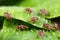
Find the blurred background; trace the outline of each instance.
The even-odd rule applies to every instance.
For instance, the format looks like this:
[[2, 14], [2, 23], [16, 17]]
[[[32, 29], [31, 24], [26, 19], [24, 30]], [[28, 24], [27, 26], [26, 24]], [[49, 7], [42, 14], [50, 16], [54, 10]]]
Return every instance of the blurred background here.
[[38, 5], [43, 3], [48, 0], [43, 1], [45, 0], [0, 0], [0, 6], [27, 6], [31, 7], [38, 6]]

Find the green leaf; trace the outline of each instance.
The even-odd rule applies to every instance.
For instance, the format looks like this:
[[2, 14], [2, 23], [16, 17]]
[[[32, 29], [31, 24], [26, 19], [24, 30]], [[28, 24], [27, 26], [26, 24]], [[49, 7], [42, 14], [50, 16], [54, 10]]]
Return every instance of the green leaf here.
[[[16, 20], [15, 21], [14, 20], [13, 21], [4, 20], [3, 29], [1, 30], [1, 33], [0, 33], [1, 35], [0, 35], [0, 38], [1, 40], [37, 40], [37, 39], [40, 40], [40, 39], [42, 40], [42, 38], [41, 37], [37, 37], [37, 30], [35, 28], [31, 27], [32, 29], [29, 28], [28, 30], [16, 30], [16, 27], [18, 24], [19, 21], [16, 22]], [[25, 24], [25, 23], [22, 23]], [[1, 37], [3, 37], [1, 38]], [[20, 23], [19, 23], [20, 24]], [[2, 39], [3, 38], [3, 39]]]
[[46, 17], [48, 18], [52, 18], [60, 16], [59, 12], [60, 14], [60, 0], [26, 0], [24, 1], [23, 2], [18, 4], [18, 5], [28, 7], [36, 7], [38, 9], [45, 8], [49, 13], [51, 15]]
[[[13, 19], [16, 19], [21, 20], [25, 22], [29, 23], [37, 27], [42, 28], [43, 28], [43, 25], [44, 23], [51, 24], [51, 21], [49, 21], [42, 16], [41, 13], [39, 16], [37, 10], [34, 8], [30, 8], [34, 11], [31, 13], [29, 13], [25, 11], [25, 7], [0, 7], [0, 16], [4, 16], [4, 12], [7, 12], [8, 11], [11, 15]], [[34, 23], [30, 21], [32, 17], [37, 17], [39, 19]], [[54, 27], [50, 28], [53, 29], [53, 28]]]
[[[52, 18], [60, 16], [59, 14], [60, 12], [60, 0], [23, 0], [22, 2], [18, 2], [16, 5], [20, 6], [29, 7], [35, 7], [36, 9], [40, 9], [44, 8], [49, 12], [50, 16], [45, 17], [48, 18]], [[10, 4], [9, 1], [7, 5]], [[3, 1], [2, 3], [4, 4]], [[14, 4], [13, 1], [12, 3]], [[19, 0], [19, 1], [20, 1], [21, 0]], [[4, 0], [4, 2], [5, 2], [5, 1]]]
[[[58, 40], [57, 36], [53, 35], [53, 34], [47, 31], [42, 30], [44, 31], [44, 36], [42, 38], [38, 33], [38, 29], [36, 28], [33, 29], [32, 27], [30, 31], [29, 29], [27, 30], [16, 30], [16, 25], [18, 25], [18, 22], [15, 21], [16, 23], [14, 25], [14, 21], [8, 21], [8, 20], [5, 19], [4, 21], [3, 28], [0, 33], [0, 39], [2, 40]], [[13, 29], [13, 27], [14, 27], [14, 28]], [[53, 32], [53, 31], [52, 30], [52, 32]], [[3, 38], [4, 39], [2, 39], [2, 38]]]

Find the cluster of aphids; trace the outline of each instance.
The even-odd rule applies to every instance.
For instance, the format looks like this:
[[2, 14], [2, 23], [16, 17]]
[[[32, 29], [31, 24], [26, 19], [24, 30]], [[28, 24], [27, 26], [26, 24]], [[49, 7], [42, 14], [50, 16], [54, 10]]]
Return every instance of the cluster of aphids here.
[[[9, 21], [12, 17], [10, 13], [9, 12], [5, 12], [4, 15]], [[16, 29], [27, 29], [27, 26], [23, 25], [20, 25], [16, 26]], [[49, 14], [48, 13], [48, 11], [44, 9], [40, 9], [40, 13], [44, 14], [45, 15]], [[38, 17], [32, 17], [31, 16], [30, 21], [34, 23], [35, 22], [40, 19], [36, 18]], [[47, 29], [50, 29], [51, 28], [50, 24], [45, 24], [47, 23], [43, 24], [43, 27]], [[54, 29], [57, 30], [59, 29], [59, 25], [56, 23], [54, 23]], [[34, 12], [31, 10], [33, 9], [27, 8], [24, 10], [29, 13], [30, 13]], [[41, 30], [37, 31], [39, 32], [39, 35], [43, 36], [44, 34], [45, 33]]]
[[[45, 14], [43, 15], [48, 15], [48, 11], [45, 9], [40, 9], [40, 13]], [[35, 22], [39, 19], [37, 17], [33, 17], [29, 19], [31, 20], [29, 21], [34, 22]], [[50, 25], [45, 23], [44, 25], [43, 23], [43, 27], [49, 29], [52, 27]], [[59, 29], [59, 25], [56, 23], [54, 23], [54, 29], [57, 30]], [[34, 12], [31, 10], [33, 9], [28, 8], [26, 8], [26, 11], [30, 13]]]

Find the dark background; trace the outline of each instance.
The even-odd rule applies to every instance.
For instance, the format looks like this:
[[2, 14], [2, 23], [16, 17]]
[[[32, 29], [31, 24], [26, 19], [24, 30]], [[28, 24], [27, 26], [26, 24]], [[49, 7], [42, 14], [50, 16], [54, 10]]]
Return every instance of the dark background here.
[[15, 6], [17, 4], [22, 2], [23, 1], [25, 0], [0, 0], [0, 6]]

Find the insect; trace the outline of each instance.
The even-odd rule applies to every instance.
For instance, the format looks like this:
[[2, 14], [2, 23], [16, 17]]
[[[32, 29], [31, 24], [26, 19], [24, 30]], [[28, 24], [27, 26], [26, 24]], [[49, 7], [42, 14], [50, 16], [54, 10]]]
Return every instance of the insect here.
[[48, 15], [48, 11], [44, 9], [40, 9], [40, 12], [46, 15], [47, 13]]
[[15, 28], [20, 29], [25, 29], [28, 28], [24, 25], [19, 25]]
[[44, 32], [41, 30], [38, 31], [38, 32], [41, 37], [44, 36]]
[[9, 20], [12, 18], [10, 14], [7, 12], [6, 13], [5, 11], [4, 16]]
[[50, 25], [48, 24], [43, 24], [43, 27], [49, 29], [50, 29]]
[[32, 23], [33, 22], [34, 22], [38, 20], [38, 18], [37, 17], [33, 17], [30, 19]]
[[24, 9], [29, 13], [32, 13], [32, 10], [29, 8]]
[[57, 30], [59, 29], [59, 27], [57, 23], [54, 23], [54, 29]]

